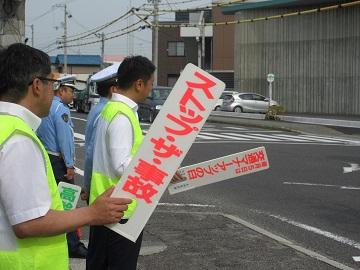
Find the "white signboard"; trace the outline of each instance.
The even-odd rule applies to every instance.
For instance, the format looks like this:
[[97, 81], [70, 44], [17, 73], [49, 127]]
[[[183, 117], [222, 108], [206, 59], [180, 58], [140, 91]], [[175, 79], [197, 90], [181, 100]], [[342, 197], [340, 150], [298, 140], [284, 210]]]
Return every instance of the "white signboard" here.
[[64, 182], [59, 182], [58, 186], [60, 194], [61, 200], [62, 198], [63, 206], [64, 210], [71, 210], [75, 208], [79, 199], [81, 191], [81, 187], [76, 185], [71, 184]]
[[137, 200], [137, 206], [134, 213], [125, 224], [113, 224], [107, 226], [111, 229], [130, 240], [135, 242], [157, 205], [161, 197], [173, 176], [180, 166], [181, 163], [208, 117], [225, 87], [224, 83], [211, 75], [192, 64], [188, 64], [183, 71], [157, 117], [149, 130], [136, 154], [122, 176], [112, 195], [115, 197], [125, 197]]
[[234, 154], [196, 164], [180, 168], [179, 171], [185, 180], [181, 182], [170, 184], [168, 188], [170, 194], [174, 194], [196, 188], [202, 186], [218, 182], [252, 173], [258, 172], [269, 168], [269, 163], [266, 152], [265, 147], [260, 147], [258, 148], [252, 149]]

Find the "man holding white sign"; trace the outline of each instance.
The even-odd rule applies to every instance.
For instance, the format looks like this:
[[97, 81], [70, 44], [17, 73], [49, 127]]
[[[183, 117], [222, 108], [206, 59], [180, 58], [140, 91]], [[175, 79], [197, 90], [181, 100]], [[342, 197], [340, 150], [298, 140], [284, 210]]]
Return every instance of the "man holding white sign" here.
[[[142, 131], [139, 122], [137, 112], [138, 107], [137, 103], [146, 99], [150, 92], [153, 84], [155, 67], [147, 58], [139, 56], [125, 58], [119, 67], [117, 74], [117, 82], [118, 86], [112, 89], [112, 98], [105, 106], [102, 111], [98, 120], [94, 148], [94, 154], [89, 203], [92, 204], [97, 197], [106, 189], [112, 185], [117, 184], [124, 171], [127, 167], [142, 141]], [[142, 234], [137, 238], [136, 244], [118, 234], [103, 226], [93, 226], [90, 228], [89, 247], [89, 253], [87, 259], [87, 269], [132, 269], [136, 269], [137, 261], [140, 249], [142, 238]], [[133, 200], [120, 223], [126, 223], [129, 218], [136, 207], [136, 200]]]

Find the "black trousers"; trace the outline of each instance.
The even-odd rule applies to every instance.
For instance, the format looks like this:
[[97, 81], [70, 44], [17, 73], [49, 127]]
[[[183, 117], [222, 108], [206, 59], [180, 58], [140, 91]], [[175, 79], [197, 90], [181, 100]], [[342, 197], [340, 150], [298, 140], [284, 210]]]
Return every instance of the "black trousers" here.
[[[62, 157], [57, 156], [49, 154], [49, 156], [52, 167], [57, 184], [62, 181], [65, 182], [69, 182], [65, 176], [67, 172], [67, 169], [64, 161]], [[80, 240], [76, 232], [69, 232], [66, 234], [68, 245], [68, 247], [69, 253], [76, 252], [80, 245], [84, 245], [80, 242]]]
[[136, 270], [138, 257], [139, 255], [142, 239], [143, 232], [142, 231], [135, 243], [104, 226], [90, 226], [90, 232], [88, 252], [86, 263], [86, 270]]

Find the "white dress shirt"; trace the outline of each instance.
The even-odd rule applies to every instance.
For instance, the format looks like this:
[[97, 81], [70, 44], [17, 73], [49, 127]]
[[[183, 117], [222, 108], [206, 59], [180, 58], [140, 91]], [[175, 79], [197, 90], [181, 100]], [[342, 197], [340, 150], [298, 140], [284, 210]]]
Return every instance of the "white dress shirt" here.
[[[17, 134], [13, 136], [0, 147], [0, 231], [5, 228], [10, 224], [13, 225], [21, 223], [44, 216], [50, 210], [51, 200], [46, 172], [45, 162], [41, 151], [36, 143], [30, 138], [24, 135]], [[35, 131], [40, 124], [41, 119], [24, 107], [13, 103], [4, 102], [0, 102], [0, 114], [6, 114], [16, 116], [22, 119]]]
[[[105, 168], [106, 175], [112, 178], [117, 178], [121, 176], [131, 161], [131, 151], [134, 139], [133, 130], [130, 120], [124, 114], [117, 114], [114, 118], [110, 124], [109, 124], [100, 117], [98, 121], [95, 140], [94, 153], [94, 165], [93, 170], [96, 171], [100, 168]], [[111, 101], [122, 102], [129, 106], [134, 112], [137, 117], [137, 112], [138, 106], [135, 102], [123, 95], [114, 93], [112, 97]]]

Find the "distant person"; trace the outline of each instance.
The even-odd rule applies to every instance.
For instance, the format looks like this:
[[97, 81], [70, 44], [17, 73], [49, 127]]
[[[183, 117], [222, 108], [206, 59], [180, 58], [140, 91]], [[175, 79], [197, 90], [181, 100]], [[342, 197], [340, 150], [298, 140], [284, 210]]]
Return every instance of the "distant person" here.
[[35, 132], [40, 124], [41, 118], [48, 115], [53, 98], [53, 85], [56, 81], [51, 73], [50, 60], [48, 55], [41, 51], [23, 44], [14, 44], [0, 51], [0, 229], [0, 269], [13, 270], [68, 270], [69, 266], [67, 245], [64, 233], [88, 224], [93, 225], [109, 224], [119, 221], [131, 200], [118, 198], [110, 198], [113, 188], [109, 189], [88, 207], [80, 208], [68, 211], [64, 211], [48, 154]]
[[84, 195], [82, 195], [82, 200], [88, 200], [90, 189], [90, 184], [92, 172], [93, 162], [93, 153], [95, 137], [95, 132], [99, 116], [102, 110], [108, 101], [111, 97], [112, 93], [112, 88], [116, 87], [116, 81], [117, 71], [120, 64], [121, 63], [114, 64], [98, 72], [91, 76], [91, 81], [96, 83], [97, 92], [100, 96], [100, 102], [90, 109], [87, 119], [85, 133], [85, 158], [84, 181]]

